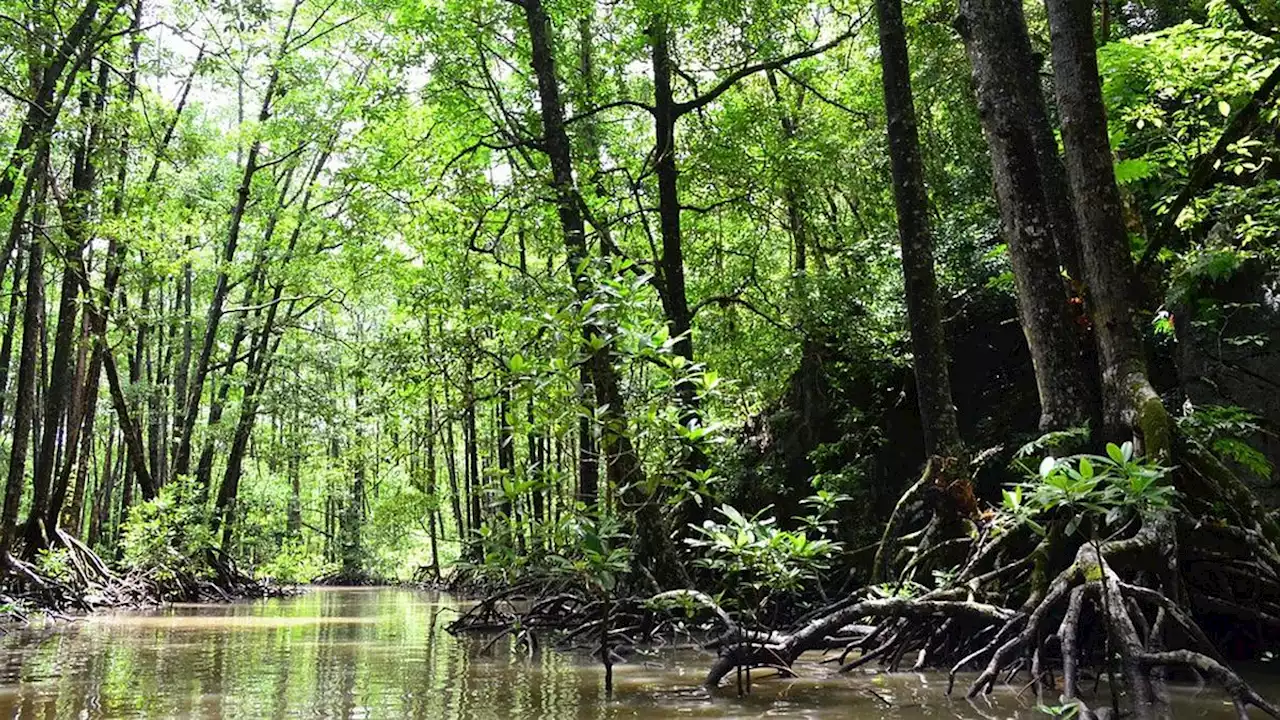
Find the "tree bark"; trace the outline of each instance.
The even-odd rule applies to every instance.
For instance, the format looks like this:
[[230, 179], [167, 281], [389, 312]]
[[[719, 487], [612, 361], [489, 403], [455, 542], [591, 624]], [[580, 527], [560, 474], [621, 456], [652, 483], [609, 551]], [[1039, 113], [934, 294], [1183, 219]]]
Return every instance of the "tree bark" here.
[[1160, 399], [1149, 382], [1144, 365], [1141, 341], [1132, 312], [1132, 264], [1118, 187], [1116, 183], [1098, 71], [1090, 4], [1087, 0], [1046, 0], [1052, 43], [1052, 58], [1067, 170], [1074, 199], [1088, 291], [1088, 308], [1096, 329], [1102, 367], [1104, 430], [1109, 437], [1137, 431], [1149, 455], [1166, 459], [1172, 442], [1172, 423]]
[[900, 0], [876, 0], [889, 150], [902, 256], [905, 290], [919, 406], [927, 455], [958, 456], [962, 448], [952, 397], [936, 276], [934, 270], [934, 248], [913, 99], [907, 45]]
[[[9, 462], [2, 514], [0, 514], [0, 564], [7, 565], [15, 534], [19, 506], [25, 483], [26, 463], [36, 399], [35, 392], [40, 333], [39, 328], [44, 300], [43, 285], [44, 247], [39, 232], [30, 232], [27, 274], [23, 318], [23, 327], [14, 411], [13, 439], [10, 448]], [[33, 168], [34, 173], [42, 176], [45, 171], [43, 156]]]
[[14, 251], [18, 254], [14, 264], [14, 279], [11, 289], [3, 341], [0, 344], [0, 428], [3, 428], [9, 384], [9, 376], [13, 352], [13, 344], [18, 318], [23, 306], [22, 301], [24, 294], [20, 289], [25, 279], [26, 246], [21, 245]]
[[[244, 161], [240, 183], [237, 189], [213, 293], [207, 314], [204, 338], [190, 377], [181, 431], [177, 440], [174, 474], [189, 474], [193, 432], [198, 414], [203, 387], [208, 371], [226, 296], [229, 290], [229, 266], [234, 262], [244, 216], [248, 207], [253, 178], [260, 168], [258, 161], [263, 145], [260, 135], [255, 135]], [[280, 65], [289, 50], [294, 22], [301, 0], [296, 0], [292, 3], [281, 41], [272, 63], [258, 116], [259, 125], [266, 123], [271, 117], [274, 100], [279, 91], [281, 70]]]
[[[79, 274], [88, 270], [83, 255], [89, 244], [89, 233], [86, 228], [97, 174], [94, 161], [101, 138], [109, 78], [107, 63], [103, 62], [98, 67], [96, 95], [87, 89], [81, 94], [81, 111], [88, 119], [88, 126], [82, 130], [74, 155], [71, 195], [63, 205], [64, 230], [70, 245], [64, 265], [51, 380], [46, 412], [51, 421], [46, 423], [41, 449], [40, 472], [34, 481], [35, 489], [28, 526], [32, 552], [45, 541], [51, 542], [64, 504], [68, 485], [79, 449], [79, 433], [83, 425], [81, 409], [86, 369], [83, 353], [72, 347], [84, 348], [83, 343], [73, 343], [77, 325], [85, 324], [78, 314], [78, 292], [88, 280]], [[54, 460], [61, 439], [58, 433], [65, 428], [64, 462], [58, 463]]]
[[[596, 348], [605, 338], [594, 321], [586, 320], [583, 329], [585, 348], [597, 403], [603, 408], [601, 440], [605, 454], [609, 480], [624, 493], [634, 514], [639, 557], [646, 558], [661, 573], [671, 572], [671, 552], [654, 499], [643, 488], [643, 469], [631, 441], [625, 410], [625, 403], [608, 345]], [[533, 49], [532, 60], [538, 83], [545, 150], [550, 161], [559, 217], [579, 303], [584, 306], [591, 298], [592, 290], [584, 269], [590, 257], [585, 240], [585, 226], [579, 204], [581, 200], [574, 181], [571, 146], [565, 127], [565, 117], [556, 70], [555, 53], [551, 24], [540, 0], [525, 0], [525, 15]], [[580, 491], [584, 496], [592, 489], [588, 484], [593, 478], [592, 470], [583, 463], [584, 476]], [[683, 299], [683, 262], [677, 248], [671, 258], [680, 264], [680, 294]], [[673, 241], [679, 245], [678, 218]], [[692, 344], [686, 343], [682, 352], [692, 353]], [[669, 160], [674, 170], [674, 156]], [[672, 179], [671, 191], [676, 190]]]
[[1041, 409], [1039, 425], [1042, 431], [1059, 430], [1081, 425], [1088, 417], [1088, 396], [1068, 313], [1068, 299], [1059, 265], [1031, 119], [1039, 92], [1031, 46], [1021, 5], [1001, 0], [961, 0], [957, 23], [971, 62], [980, 118], [990, 148], [992, 168], [1003, 231], [1014, 272], [1021, 324], [1033, 362]]

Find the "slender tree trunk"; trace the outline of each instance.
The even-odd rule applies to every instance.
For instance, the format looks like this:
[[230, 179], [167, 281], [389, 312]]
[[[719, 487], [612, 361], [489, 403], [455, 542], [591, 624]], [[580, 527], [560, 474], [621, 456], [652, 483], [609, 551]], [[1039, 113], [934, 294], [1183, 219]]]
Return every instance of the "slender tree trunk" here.
[[[446, 468], [450, 489], [452, 511], [455, 523], [456, 537], [460, 542], [467, 536], [468, 530], [467, 519], [463, 509], [462, 494], [459, 487], [457, 468], [456, 444], [454, 432], [454, 421], [452, 413], [446, 414], [444, 433], [446, 462]], [[443, 384], [443, 398], [445, 408], [451, 408], [449, 393], [449, 380], [445, 376]]]
[[[670, 56], [669, 30], [666, 18], [660, 15], [654, 18], [650, 28], [651, 58], [654, 77], [654, 113], [655, 131], [654, 170], [658, 183], [658, 197], [662, 252], [659, 264], [663, 289], [661, 297], [672, 337], [678, 339], [673, 350], [690, 363], [694, 362], [694, 351], [691, 333], [692, 315], [688, 305], [684, 264], [676, 150], [676, 124], [680, 115], [672, 89], [673, 63]], [[697, 401], [693, 384], [682, 382], [675, 388], [687, 415], [686, 420], [696, 419]]]
[[[185, 406], [188, 390], [188, 378], [191, 360], [193, 339], [192, 310], [193, 271], [190, 259], [184, 261], [179, 288], [182, 331], [182, 349], [175, 368], [173, 397], [176, 405], [173, 415], [173, 427], [170, 432], [170, 468], [176, 460], [177, 448], [173, 442], [181, 434], [181, 425], [184, 421]], [[186, 239], [188, 256], [191, 251], [191, 239], [188, 235]]]
[[[40, 477], [36, 483], [38, 501], [33, 501], [29, 530], [37, 540], [43, 523], [43, 537], [52, 542], [64, 504], [73, 466], [79, 451], [79, 433], [83, 425], [82, 410], [85, 373], [85, 343], [72, 340], [77, 324], [85, 327], [78, 334], [87, 335], [87, 320], [78, 314], [77, 293], [88, 280], [79, 274], [88, 270], [84, 257], [85, 249], [90, 246], [86, 226], [97, 177], [94, 161], [101, 139], [110, 77], [108, 63], [100, 62], [95, 94], [87, 89], [81, 95], [81, 112], [89, 118], [89, 127], [84, 129], [76, 149], [72, 181], [72, 195], [63, 206], [64, 230], [71, 245], [64, 269], [62, 292], [71, 294], [61, 298], [54, 358], [54, 385], [50, 393], [50, 406], [58, 403], [55, 425], [65, 427], [64, 460], [50, 465], [43, 473], [49, 473], [50, 478]], [[38, 498], [41, 483], [49, 488], [47, 497]], [[60, 440], [55, 434], [51, 443], [57, 447]], [[59, 350], [62, 351], [63, 367], [59, 368]], [[73, 343], [76, 348], [74, 362], [71, 357]], [[60, 400], [54, 400], [55, 393], [63, 395]], [[42, 447], [42, 456], [49, 451]]]
[[1080, 425], [1087, 419], [1089, 402], [1068, 312], [1068, 299], [1058, 262], [1032, 123], [1039, 90], [1033, 55], [1021, 5], [1000, 0], [962, 0], [957, 25], [965, 42], [971, 62], [981, 121], [990, 149], [997, 200], [1015, 279], [1021, 323], [1033, 363], [1041, 407], [1040, 430], [1059, 430]]
[[888, 140], [902, 260], [919, 407], [927, 456], [960, 456], [962, 448], [952, 397], [936, 276], [934, 270], [934, 249], [912, 92], [907, 47], [900, 0], [876, 0], [884, 93], [888, 126]]
[[13, 352], [13, 343], [19, 315], [22, 311], [24, 294], [20, 289], [25, 279], [24, 273], [25, 269], [26, 249], [25, 245], [20, 245], [16, 251], [17, 257], [14, 263], [14, 279], [11, 289], [3, 341], [0, 345], [0, 429], [3, 428], [9, 385], [9, 375]]
[[[33, 495], [27, 525], [28, 554], [34, 554], [37, 549], [45, 546], [46, 530], [43, 526], [48, 513], [57, 450], [67, 406], [70, 400], [73, 371], [73, 343], [77, 314], [76, 296], [79, 284], [74, 272], [74, 263], [68, 262], [62, 275], [58, 315], [51, 362], [48, 388], [46, 392], [41, 440], [33, 474]], [[70, 252], [78, 255], [84, 251], [79, 246], [70, 248]]]
[[[43, 293], [44, 246], [39, 232], [31, 232], [30, 236], [23, 322], [23, 327], [14, 411], [13, 439], [10, 447], [9, 462], [2, 515], [0, 515], [0, 563], [7, 565], [15, 536], [19, 505], [25, 485], [26, 463], [36, 399], [35, 392], [39, 347], [41, 312], [44, 300]], [[33, 172], [43, 174], [43, 165], [35, 165]]]
[[[282, 337], [274, 332], [285, 286], [285, 281], [276, 282], [251, 349], [247, 377], [238, 420], [220, 490], [217, 507], [225, 515], [223, 549], [229, 549], [234, 515], [232, 511], [237, 499], [243, 464], [256, 419], [261, 397], [269, 379], [274, 356]], [[281, 263], [282, 268], [287, 267], [293, 258], [306, 223], [313, 190], [328, 159], [330, 144], [317, 158], [307, 176], [305, 190], [300, 201], [301, 213], [291, 232]], [[277, 219], [285, 204], [283, 198], [271, 218], [266, 233], [268, 239], [273, 235]], [[257, 274], [260, 279], [265, 277], [265, 253]], [[287, 315], [291, 315], [296, 301], [290, 301]], [[288, 181], [282, 195], [287, 194]], [[204, 457], [200, 465], [204, 468]]]
[[103, 528], [108, 524], [114, 489], [116, 462], [113, 457], [115, 446], [114, 440], [116, 435], [114, 427], [108, 427], [106, 445], [102, 467], [102, 475], [95, 490], [93, 503], [90, 509], [90, 525], [87, 540], [90, 547], [96, 547], [101, 541]]
[[526, 439], [528, 450], [528, 470], [530, 478], [535, 482], [534, 490], [531, 495], [533, 520], [541, 526], [545, 520], [545, 503], [547, 491], [543, 484], [547, 475], [546, 464], [545, 438], [537, 428], [533, 400], [527, 401], [527, 410], [526, 414], [529, 430], [526, 435]]
[[[69, 74], [74, 75], [79, 66], [81, 51], [93, 28], [100, 5], [99, 0], [89, 0], [82, 9], [76, 20], [65, 34], [57, 50], [53, 53], [51, 62], [40, 71], [40, 77], [33, 100], [27, 107], [27, 111], [7, 166], [0, 176], [0, 201], [6, 201], [11, 197], [16, 181], [33, 147], [38, 143], [46, 143], [56, 121], [61, 104], [57, 94], [58, 86], [68, 74], [68, 64], [73, 65]], [[5, 267], [0, 266], [0, 278], [4, 275]], [[8, 263], [9, 253], [5, 253], [3, 262]]]
[[467, 524], [472, 533], [478, 530], [482, 522], [480, 487], [475, 389], [474, 388], [474, 368], [469, 354], [464, 367], [465, 376], [464, 445], [465, 467], [465, 483], [468, 503]]
[[[190, 376], [182, 427], [179, 435], [174, 470], [175, 474], [188, 474], [190, 467], [192, 437], [198, 413], [203, 386], [206, 379], [229, 286], [228, 267], [234, 262], [244, 217], [248, 206], [254, 176], [260, 168], [258, 160], [262, 149], [262, 140], [256, 134], [244, 161], [241, 178], [232, 209], [226, 238], [221, 255], [221, 261], [207, 315], [203, 341]], [[273, 60], [258, 116], [259, 125], [266, 123], [271, 116], [274, 100], [279, 91], [281, 64], [290, 47], [293, 25], [301, 0], [295, 0], [292, 4], [281, 42]]]
[[297, 429], [301, 426], [301, 414], [296, 404], [292, 410], [293, 419], [289, 429], [284, 431], [284, 436], [287, 440], [288, 467], [287, 472], [290, 484], [290, 498], [288, 512], [286, 533], [288, 538], [301, 539], [302, 525], [301, 482], [301, 468], [303, 453], [303, 439]]
[[[437, 422], [434, 391], [428, 395], [426, 446], [426, 473], [427, 477], [426, 494], [429, 499], [428, 512], [428, 528], [432, 569], [432, 573], [437, 580], [440, 576], [440, 564], [438, 548], [440, 519], [440, 495], [438, 486], [436, 449], [437, 437]], [[425, 327], [431, 326], [429, 318]]]
[[[669, 575], [675, 572], [674, 559], [656, 503], [643, 488], [643, 470], [628, 433], [624, 402], [616, 370], [607, 347], [596, 350], [591, 342], [602, 333], [590, 320], [583, 329], [597, 404], [605, 410], [601, 437], [611, 483], [624, 491], [634, 516], [639, 552], [660, 574]], [[544, 148], [550, 160], [560, 222], [580, 304], [585, 304], [591, 297], [590, 279], [582, 274], [589, 260], [579, 196], [574, 183], [571, 145], [565, 127], [565, 117], [556, 70], [552, 26], [540, 0], [526, 0], [524, 7], [533, 50], [532, 61], [537, 78], [544, 134]], [[665, 27], [659, 19], [653, 30], [655, 77], [666, 75], [666, 86], [657, 91], [670, 102], [666, 116], [658, 111], [659, 142], [656, 166], [659, 177], [663, 222], [665, 295], [678, 297], [669, 314], [673, 336], [681, 336], [676, 351], [692, 360], [692, 344], [687, 332], [690, 318], [684, 292], [683, 261], [680, 245], [678, 200], [675, 183], [674, 124], [677, 117], [670, 90], [670, 65], [666, 55]], [[595, 495], [593, 468], [583, 462], [581, 493]], [[696, 412], [691, 385], [680, 394], [686, 410]]]
[[1089, 0], [1046, 0], [1051, 33], [1052, 56], [1067, 171], [1074, 198], [1088, 292], [1087, 305], [1096, 330], [1101, 359], [1104, 393], [1104, 430], [1109, 437], [1136, 431], [1151, 456], [1167, 459], [1172, 441], [1172, 425], [1168, 414], [1146, 375], [1141, 341], [1132, 312], [1132, 263], [1113, 164], [1098, 70]]

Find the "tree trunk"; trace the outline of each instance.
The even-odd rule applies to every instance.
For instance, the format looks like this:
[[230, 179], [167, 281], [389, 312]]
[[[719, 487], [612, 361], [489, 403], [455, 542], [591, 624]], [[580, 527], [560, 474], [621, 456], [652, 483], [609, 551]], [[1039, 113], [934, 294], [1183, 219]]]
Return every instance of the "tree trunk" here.
[[[673, 350], [690, 364], [695, 359], [691, 331], [692, 316], [688, 304], [684, 266], [676, 148], [676, 124], [680, 116], [672, 88], [673, 63], [670, 56], [669, 28], [666, 19], [660, 15], [654, 17], [650, 28], [651, 58], [654, 77], [654, 123], [655, 131], [654, 170], [658, 183], [658, 199], [662, 252], [659, 262], [661, 282], [663, 289], [661, 296], [671, 336], [678, 339]], [[697, 398], [692, 383], [682, 381], [675, 388], [685, 411], [684, 422], [697, 420]]]
[[18, 254], [14, 264], [14, 279], [11, 289], [3, 341], [0, 345], [0, 428], [3, 428], [9, 385], [9, 375], [13, 352], [13, 342], [19, 314], [21, 310], [24, 293], [20, 291], [21, 285], [25, 280], [24, 271], [25, 271], [26, 249], [25, 245], [21, 245], [14, 251]]
[[[457, 470], [456, 445], [454, 433], [454, 423], [452, 414], [447, 414], [445, 421], [444, 435], [445, 443], [446, 469], [450, 488], [452, 511], [455, 523], [456, 539], [461, 542], [467, 535], [468, 528], [463, 508], [462, 495], [459, 487]], [[449, 381], [446, 376], [443, 383], [443, 394], [445, 408], [451, 407], [449, 399]]]
[[[71, 75], [77, 70], [82, 48], [93, 26], [100, 4], [98, 0], [89, 0], [63, 38], [50, 63], [40, 71], [40, 80], [37, 84], [35, 96], [29, 105], [14, 148], [4, 172], [0, 174], [0, 201], [8, 201], [15, 187], [17, 179], [34, 145], [47, 143], [62, 104], [55, 93], [73, 59], [78, 61], [72, 66]], [[5, 268], [0, 265], [0, 278], [4, 275]], [[7, 253], [2, 261], [8, 263]]]
[[[94, 160], [101, 141], [110, 74], [108, 64], [100, 61], [97, 78], [96, 94], [86, 90], [82, 93], [81, 106], [90, 121], [89, 127], [83, 130], [76, 150], [72, 182], [72, 195], [63, 206], [64, 230], [71, 245], [63, 276], [63, 291], [71, 293], [71, 311], [65, 319], [60, 309], [57, 344], [64, 342], [63, 333], [67, 335], [66, 361], [74, 370], [64, 389], [60, 415], [65, 415], [65, 441], [62, 446], [65, 458], [47, 471], [53, 473], [50, 493], [45, 507], [33, 502], [31, 519], [32, 531], [43, 518], [45, 538], [51, 543], [63, 508], [72, 473], [79, 451], [79, 434], [83, 426], [83, 417], [88, 329], [87, 317], [77, 315], [76, 294], [87, 281], [78, 274], [88, 269], [84, 258], [85, 249], [91, 246], [85, 226], [97, 176]], [[71, 335], [76, 332], [75, 324], [80, 325], [80, 342], [75, 343], [75, 361], [70, 360]], [[55, 384], [57, 372], [57, 352], [55, 348]], [[61, 371], [64, 382], [68, 369], [64, 367]], [[65, 297], [60, 300], [61, 307], [68, 305]]]
[[1067, 171], [1074, 199], [1088, 291], [1087, 305], [1096, 330], [1102, 368], [1104, 431], [1110, 437], [1137, 431], [1149, 456], [1166, 459], [1172, 442], [1172, 422], [1146, 375], [1141, 343], [1132, 312], [1131, 288], [1132, 266], [1120, 195], [1115, 177], [1099, 77], [1091, 16], [1091, 3], [1086, 0], [1046, 0], [1051, 33], [1052, 56]]
[[109, 522], [110, 509], [114, 492], [115, 462], [113, 458], [115, 430], [112, 426], [108, 430], [101, 475], [93, 496], [93, 501], [90, 508], [90, 522], [87, 537], [87, 542], [91, 548], [97, 546], [101, 539], [103, 529]]
[[1032, 123], [1039, 90], [1031, 46], [1021, 5], [1000, 0], [962, 0], [957, 25], [968, 50], [984, 133], [990, 147], [993, 174], [1004, 234], [1014, 272], [1020, 320], [1034, 366], [1041, 408], [1039, 425], [1042, 431], [1059, 430], [1081, 425], [1088, 417], [1088, 397], [1068, 312], [1068, 300], [1058, 261]]
[[[7, 565], [15, 534], [19, 505], [25, 485], [26, 463], [36, 399], [35, 390], [40, 336], [39, 327], [43, 302], [43, 277], [44, 253], [43, 240], [37, 231], [30, 234], [23, 320], [23, 327], [14, 411], [13, 439], [10, 448], [9, 462], [2, 515], [0, 515], [0, 563]], [[45, 168], [37, 164], [32, 171], [42, 175]]]
[[[600, 329], [590, 320], [583, 329], [597, 404], [603, 408], [602, 442], [610, 481], [624, 490], [634, 513], [639, 556], [646, 559], [661, 573], [673, 572], [673, 558], [655, 500], [644, 489], [643, 469], [631, 441], [617, 372], [607, 346], [595, 350], [592, 341], [601, 336]], [[591, 298], [590, 280], [583, 272], [589, 257], [585, 240], [585, 226], [579, 205], [580, 199], [574, 183], [571, 145], [565, 127], [565, 117], [556, 70], [552, 26], [540, 0], [526, 0], [524, 6], [533, 49], [532, 61], [538, 81], [545, 150], [550, 161], [558, 214], [579, 301], [583, 305]], [[669, 319], [683, 317], [685, 331], [688, 326], [688, 307], [684, 299], [683, 262], [680, 252], [678, 199], [675, 195], [675, 162], [672, 145], [664, 158], [660, 142], [658, 164], [666, 164], [671, 176], [664, 181], [659, 170], [663, 198], [676, 202], [674, 224], [669, 228], [665, 212], [663, 225], [666, 295], [673, 294], [672, 282], [678, 291], [684, 314], [669, 315]], [[665, 30], [654, 29], [655, 72], [667, 71], [666, 97], [670, 100], [669, 63], [658, 56], [665, 51]], [[693, 347], [686, 333], [673, 325], [672, 336], [684, 334], [676, 350], [691, 360]], [[583, 462], [582, 495], [593, 490], [594, 470]], [[676, 117], [674, 105], [668, 116], [673, 131]], [[678, 276], [674, 281], [670, 263], [678, 265]]]
[[[432, 572], [435, 579], [440, 578], [440, 564], [438, 548], [440, 521], [440, 495], [438, 485], [436, 449], [437, 439], [436, 432], [437, 428], [434, 390], [428, 396], [426, 472], [427, 476], [426, 493], [429, 499], [428, 512], [428, 527]], [[430, 322], [429, 318], [425, 324], [429, 330]]]
[[888, 140], [903, 266], [905, 290], [919, 406], [927, 456], [959, 456], [962, 448], [952, 397], [936, 277], [934, 271], [934, 249], [912, 92], [906, 39], [900, 0], [876, 0], [884, 93], [888, 126]]
[[290, 498], [288, 510], [286, 531], [287, 537], [296, 540], [301, 539], [302, 527], [301, 484], [301, 466], [303, 454], [303, 439], [297, 429], [301, 424], [300, 411], [296, 405], [293, 409], [293, 418], [289, 430], [285, 431], [289, 446], [286, 451], [288, 453], [287, 472], [290, 484]]
[[[175, 474], [188, 474], [190, 467], [192, 439], [204, 383], [208, 372], [229, 285], [228, 267], [234, 262], [243, 220], [249, 201], [253, 179], [260, 167], [258, 161], [263, 145], [259, 135], [255, 135], [245, 159], [240, 181], [232, 211], [211, 301], [207, 312], [204, 338], [190, 377], [181, 430], [177, 442], [174, 470]], [[265, 124], [271, 117], [274, 99], [279, 90], [281, 62], [289, 51], [293, 25], [301, 0], [295, 0], [291, 7], [280, 45], [273, 60], [258, 116], [259, 125]]]
[[[77, 293], [79, 282], [74, 270], [74, 263], [68, 262], [61, 280], [59, 307], [51, 365], [50, 382], [46, 395], [43, 431], [33, 482], [33, 494], [27, 526], [28, 552], [33, 553], [45, 544], [45, 539], [53, 529], [52, 525], [44, 527], [50, 514], [50, 499], [55, 466], [55, 453], [59, 444], [67, 407], [71, 399], [73, 383], [74, 350], [73, 346], [77, 315]], [[69, 251], [77, 255], [83, 252], [83, 247], [75, 246]]]

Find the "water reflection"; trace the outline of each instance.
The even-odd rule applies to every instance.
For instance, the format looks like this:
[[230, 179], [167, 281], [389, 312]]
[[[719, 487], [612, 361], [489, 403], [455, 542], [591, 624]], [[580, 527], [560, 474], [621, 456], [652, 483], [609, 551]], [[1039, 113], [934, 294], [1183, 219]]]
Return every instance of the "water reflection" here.
[[[457, 604], [448, 598], [399, 589], [320, 589], [298, 597], [232, 605], [175, 605], [157, 611], [96, 616], [74, 624], [19, 629], [5, 636], [0, 647], [0, 718], [417, 718], [586, 719], [696, 717], [753, 718], [1043, 718], [1028, 699], [1008, 690], [989, 705], [945, 697], [945, 678], [915, 675], [831, 677], [826, 666], [802, 665], [802, 679], [758, 682], [749, 698], [710, 697], [696, 688], [710, 659], [692, 652], [643, 658], [617, 668], [615, 700], [605, 702], [601, 672], [587, 659], [548, 651], [530, 660], [503, 644], [485, 654], [482, 638], [452, 638], [443, 628], [457, 613]], [[1183, 703], [1179, 716], [1232, 717], [1216, 696]]]

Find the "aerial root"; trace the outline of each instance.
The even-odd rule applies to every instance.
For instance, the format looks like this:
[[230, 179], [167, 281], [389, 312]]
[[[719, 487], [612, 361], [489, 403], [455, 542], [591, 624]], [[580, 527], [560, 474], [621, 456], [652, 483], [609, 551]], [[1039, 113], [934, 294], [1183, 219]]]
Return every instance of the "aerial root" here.
[[1145, 653], [1138, 656], [1138, 662], [1148, 671], [1163, 667], [1180, 667], [1188, 669], [1214, 680], [1224, 687], [1231, 697], [1239, 718], [1243, 720], [1248, 720], [1248, 706], [1252, 705], [1273, 718], [1280, 718], [1280, 712], [1270, 703], [1261, 697], [1236, 673], [1217, 661], [1204, 654], [1188, 650], [1173, 650], [1161, 652]]

